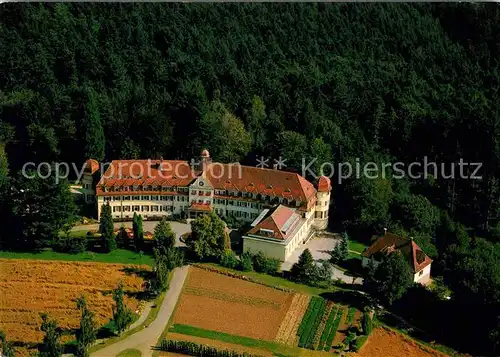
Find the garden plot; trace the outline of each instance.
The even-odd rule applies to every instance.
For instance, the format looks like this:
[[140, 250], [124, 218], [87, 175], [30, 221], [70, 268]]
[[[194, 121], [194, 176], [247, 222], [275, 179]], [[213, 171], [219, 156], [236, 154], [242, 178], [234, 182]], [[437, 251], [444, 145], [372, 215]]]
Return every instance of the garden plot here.
[[281, 324], [294, 298], [293, 294], [285, 292], [265, 286], [194, 267], [190, 271], [177, 307], [173, 322], [175, 324], [194, 326], [208, 330], [217, 331], [251, 338], [271, 341], [275, 339]]

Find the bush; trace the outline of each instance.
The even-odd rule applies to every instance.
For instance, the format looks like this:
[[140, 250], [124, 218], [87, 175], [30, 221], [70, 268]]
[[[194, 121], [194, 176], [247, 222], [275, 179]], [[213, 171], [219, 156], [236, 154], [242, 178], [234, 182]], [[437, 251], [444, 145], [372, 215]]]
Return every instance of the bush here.
[[220, 264], [225, 267], [233, 269], [237, 267], [238, 263], [238, 261], [235, 254], [232, 250], [228, 249], [226, 249], [223, 253], [220, 260]]
[[242, 354], [234, 351], [224, 350], [219, 350], [213, 347], [208, 346], [186, 341], [174, 341], [165, 339], [160, 343], [159, 350], [163, 351], [172, 352], [193, 356], [200, 356], [223, 357], [256, 357], [255, 355], [251, 355], [246, 353]]
[[367, 336], [368, 336], [371, 334], [373, 327], [372, 318], [369, 312], [367, 311], [366, 310], [363, 314], [362, 321], [363, 334]]
[[357, 338], [354, 343], [353, 350], [354, 351], [356, 352], [359, 351], [366, 341], [367, 341], [368, 337], [369, 336], [363, 335]]
[[276, 275], [280, 268], [281, 264], [279, 260], [267, 257], [261, 252], [259, 252], [253, 256], [253, 266], [255, 271], [272, 275]]
[[244, 271], [252, 271], [253, 269], [253, 262], [252, 255], [248, 252], [246, 252], [242, 254], [240, 258], [240, 263], [238, 267], [239, 270]]
[[87, 251], [87, 242], [85, 238], [69, 237], [61, 239], [54, 244], [52, 248], [57, 252], [75, 254], [81, 253]]

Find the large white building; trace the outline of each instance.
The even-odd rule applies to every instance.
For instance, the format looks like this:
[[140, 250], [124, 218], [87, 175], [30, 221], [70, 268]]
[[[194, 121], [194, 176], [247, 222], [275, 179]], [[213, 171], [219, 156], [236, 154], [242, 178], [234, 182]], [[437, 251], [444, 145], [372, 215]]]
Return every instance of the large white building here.
[[[188, 218], [194, 218], [198, 215], [214, 210], [219, 216], [233, 216], [241, 220], [253, 222], [253, 227], [244, 238], [244, 251], [260, 251], [284, 261], [296, 246], [309, 238], [313, 229], [325, 229], [327, 225], [331, 189], [330, 180], [323, 176], [318, 179], [317, 187], [298, 174], [279, 170], [212, 162], [208, 150], [203, 150], [198, 164], [194, 165], [186, 161], [172, 160], [114, 160], [101, 177], [96, 187], [98, 215], [104, 204], [110, 204], [114, 219], [131, 219], [135, 211], [146, 219], [155, 219], [165, 216], [177, 215]], [[88, 183], [96, 172], [97, 162], [89, 159], [83, 180]], [[271, 229], [267, 223], [270, 219], [277, 222]]]

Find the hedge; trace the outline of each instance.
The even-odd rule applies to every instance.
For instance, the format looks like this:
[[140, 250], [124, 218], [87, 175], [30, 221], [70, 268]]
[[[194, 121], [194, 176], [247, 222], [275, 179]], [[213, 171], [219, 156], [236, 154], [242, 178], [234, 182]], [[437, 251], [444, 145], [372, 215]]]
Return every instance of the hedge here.
[[241, 354], [237, 352], [233, 351], [225, 350], [219, 350], [213, 347], [208, 346], [186, 341], [176, 341], [163, 339], [158, 347], [159, 350], [169, 352], [174, 352], [191, 356], [219, 357], [260, 357], [260, 356], [248, 354], [247, 353]]

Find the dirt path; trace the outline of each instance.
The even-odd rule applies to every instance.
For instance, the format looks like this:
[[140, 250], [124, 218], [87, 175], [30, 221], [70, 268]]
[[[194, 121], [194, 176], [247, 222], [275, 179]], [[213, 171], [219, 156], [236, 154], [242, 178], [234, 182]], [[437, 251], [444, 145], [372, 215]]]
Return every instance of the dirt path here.
[[91, 354], [91, 357], [113, 357], [117, 355], [122, 351], [128, 349], [136, 349], [142, 352], [142, 357], [151, 357], [153, 352], [152, 347], [154, 347], [165, 328], [174, 310], [188, 272], [188, 266], [177, 268], [174, 272], [169, 288], [166, 294], [157, 317], [149, 326], [121, 341], [115, 343]]

